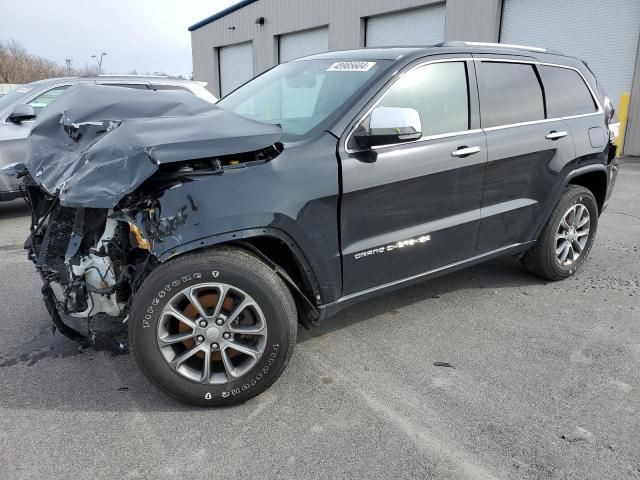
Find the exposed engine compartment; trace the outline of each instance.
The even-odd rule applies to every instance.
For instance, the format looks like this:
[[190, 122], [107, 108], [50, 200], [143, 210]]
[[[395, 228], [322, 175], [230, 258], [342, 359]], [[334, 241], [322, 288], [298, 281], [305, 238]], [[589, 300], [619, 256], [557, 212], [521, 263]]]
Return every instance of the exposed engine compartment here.
[[[32, 210], [31, 234], [25, 246], [29, 251], [29, 257], [34, 263], [44, 282], [43, 292], [51, 314], [57, 313], [90, 320], [97, 316], [114, 317], [121, 320], [126, 319], [133, 294], [144, 278], [155, 266], [155, 257], [148, 251], [148, 244], [143, 243], [140, 249], [139, 238], [128, 223], [111, 218], [112, 210], [62, 207], [56, 198], [46, 194], [36, 186], [27, 186], [25, 197]], [[63, 319], [53, 319], [63, 334], [69, 334], [57, 323]]]
[[[46, 306], [57, 328], [64, 334], [76, 340], [91, 339], [91, 322], [98, 317], [126, 321], [135, 293], [151, 270], [184, 243], [212, 235], [211, 227], [204, 227], [222, 214], [208, 201], [212, 190], [236, 189], [230, 185], [227, 176], [258, 182], [252, 170], [271, 161], [283, 152], [281, 126], [256, 121], [228, 112], [185, 92], [171, 91], [150, 93], [112, 87], [79, 85], [74, 87], [38, 117], [27, 143], [27, 163], [13, 165], [7, 173], [23, 180], [23, 194], [32, 211], [31, 232], [25, 246], [43, 280], [42, 292]], [[83, 321], [80, 327], [71, 325], [73, 319]], [[258, 223], [269, 224], [268, 217]], [[225, 180], [217, 181], [226, 171]]]

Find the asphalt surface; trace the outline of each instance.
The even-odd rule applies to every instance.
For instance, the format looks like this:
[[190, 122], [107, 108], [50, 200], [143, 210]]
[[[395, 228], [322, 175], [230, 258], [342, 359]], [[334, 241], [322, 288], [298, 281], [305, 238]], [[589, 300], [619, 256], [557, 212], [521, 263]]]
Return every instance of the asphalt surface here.
[[[559, 283], [547, 283], [524, 272], [513, 258], [500, 259], [355, 306], [311, 332], [302, 331], [291, 363], [281, 379], [265, 393], [242, 406], [207, 411], [185, 406], [163, 396], [145, 381], [130, 356], [106, 344], [82, 353], [72, 341], [51, 333], [50, 322], [39, 295], [39, 279], [20, 248], [28, 230], [27, 210], [18, 202], [0, 205], [0, 477], [8, 479], [131, 478], [173, 478], [372, 479], [377, 478], [498, 479], [640, 479], [640, 158], [623, 164], [611, 204], [601, 218], [597, 240], [589, 260], [578, 276]], [[434, 366], [434, 362], [448, 362], [452, 367]]]

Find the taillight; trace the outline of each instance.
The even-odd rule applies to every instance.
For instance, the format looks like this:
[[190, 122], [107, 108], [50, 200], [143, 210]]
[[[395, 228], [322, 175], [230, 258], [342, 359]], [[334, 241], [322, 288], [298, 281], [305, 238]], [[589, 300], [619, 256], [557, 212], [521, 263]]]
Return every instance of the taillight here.
[[613, 105], [608, 96], [605, 96], [604, 101], [604, 107], [605, 117], [609, 132], [609, 137], [612, 142], [618, 137], [620, 128], [620, 123], [617, 118], [616, 111]]

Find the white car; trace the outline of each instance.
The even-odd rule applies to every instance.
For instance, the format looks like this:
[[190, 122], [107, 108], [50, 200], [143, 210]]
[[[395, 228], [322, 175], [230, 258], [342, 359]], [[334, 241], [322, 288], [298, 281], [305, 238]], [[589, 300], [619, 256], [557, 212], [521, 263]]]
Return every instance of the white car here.
[[[38, 114], [61, 95], [69, 88], [78, 84], [93, 84], [151, 90], [185, 90], [211, 103], [216, 103], [218, 99], [205, 88], [206, 83], [159, 76], [123, 76], [101, 75], [97, 76], [56, 78], [43, 80], [20, 86], [4, 96], [0, 97], [0, 169], [14, 163], [24, 162], [26, 141], [28, 135]], [[0, 202], [7, 201], [20, 197], [20, 181], [0, 173]]]

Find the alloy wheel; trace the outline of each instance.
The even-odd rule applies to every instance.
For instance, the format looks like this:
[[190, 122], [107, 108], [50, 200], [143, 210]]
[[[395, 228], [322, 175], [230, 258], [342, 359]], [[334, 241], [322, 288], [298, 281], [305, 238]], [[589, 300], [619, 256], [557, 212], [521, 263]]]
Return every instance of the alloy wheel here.
[[225, 384], [243, 376], [257, 364], [265, 349], [267, 334], [267, 325], [264, 315], [257, 302], [248, 294], [239, 288], [223, 283], [203, 283], [183, 289], [171, 298], [162, 310], [157, 330], [157, 341], [159, 349], [170, 367], [180, 375], [192, 381], [207, 384]]
[[576, 203], [569, 208], [562, 217], [555, 236], [555, 247], [556, 259], [561, 266], [568, 266], [574, 264], [582, 254], [587, 244], [589, 238], [590, 224], [590, 215], [587, 207], [580, 203]]

